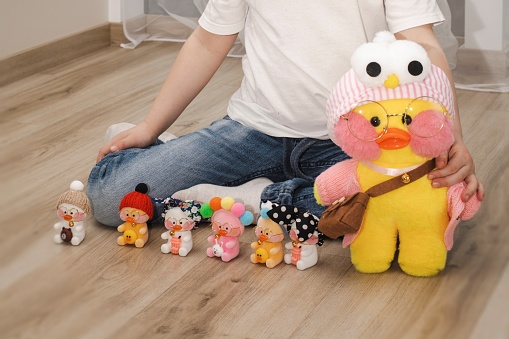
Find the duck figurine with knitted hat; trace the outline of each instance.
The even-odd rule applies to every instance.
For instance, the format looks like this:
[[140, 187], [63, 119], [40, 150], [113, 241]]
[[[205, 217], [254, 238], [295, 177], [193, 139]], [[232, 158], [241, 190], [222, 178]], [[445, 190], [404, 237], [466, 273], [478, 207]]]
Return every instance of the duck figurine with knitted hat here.
[[[390, 267], [399, 244], [398, 264], [405, 273], [415, 276], [433, 276], [445, 268], [447, 252], [453, 246], [453, 233], [460, 220], [470, 219], [479, 207], [480, 203], [474, 195], [466, 204], [459, 198], [466, 186], [464, 182], [442, 188], [433, 188], [425, 172], [417, 176], [412, 175], [421, 169], [432, 170], [434, 166], [433, 159], [450, 148], [454, 141], [453, 128], [454, 111], [453, 92], [449, 79], [441, 69], [432, 65], [425, 49], [417, 43], [397, 39], [390, 32], [379, 32], [373, 42], [361, 45], [351, 57], [352, 69], [341, 78], [333, 89], [326, 105], [327, 124], [330, 138], [352, 158], [334, 165], [317, 177], [315, 184], [315, 196], [318, 203], [328, 206], [393, 178], [401, 178], [397, 188], [378, 196], [369, 198], [360, 228], [357, 232], [344, 235], [343, 246], [350, 245], [351, 259], [358, 272], [375, 273], [386, 271]], [[322, 232], [330, 237], [330, 231], [318, 227]]]
[[57, 216], [62, 219], [62, 220], [54, 224], [54, 229], [59, 232], [54, 237], [54, 242], [58, 244], [65, 242], [69, 242], [73, 245], [78, 245], [85, 239], [85, 219], [90, 213], [90, 202], [86, 194], [83, 192], [84, 186], [82, 182], [76, 180], [71, 183], [69, 190], [60, 195], [57, 204]]
[[122, 235], [117, 238], [117, 244], [123, 246], [127, 244], [134, 244], [137, 248], [141, 248], [147, 243], [149, 236], [147, 222], [153, 218], [153, 204], [151, 198], [147, 195], [148, 187], [145, 183], [141, 183], [136, 186], [135, 190], [125, 195], [121, 201], [119, 207], [119, 214], [124, 223], [117, 227], [118, 232], [122, 232]]

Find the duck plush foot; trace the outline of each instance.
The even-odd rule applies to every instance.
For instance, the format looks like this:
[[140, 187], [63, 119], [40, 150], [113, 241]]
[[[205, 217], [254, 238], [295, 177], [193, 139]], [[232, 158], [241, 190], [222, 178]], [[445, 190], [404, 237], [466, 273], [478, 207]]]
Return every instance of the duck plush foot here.
[[351, 262], [355, 265], [356, 270], [362, 273], [381, 273], [386, 271], [390, 268], [391, 264], [390, 262], [388, 263], [385, 261], [362, 261], [356, 262], [353, 257]]
[[400, 263], [400, 268], [407, 274], [412, 276], [421, 277], [425, 277], [434, 276], [438, 274], [439, 272], [443, 270], [444, 266], [440, 267], [426, 267], [426, 265], [414, 265], [404, 264]]
[[119, 236], [117, 239], [117, 241], [118, 245], [123, 246], [126, 244], [126, 243], [123, 236]]
[[135, 247], [140, 248], [141, 248], [145, 245], [145, 241], [144, 241], [141, 239], [137, 239], [135, 242]]

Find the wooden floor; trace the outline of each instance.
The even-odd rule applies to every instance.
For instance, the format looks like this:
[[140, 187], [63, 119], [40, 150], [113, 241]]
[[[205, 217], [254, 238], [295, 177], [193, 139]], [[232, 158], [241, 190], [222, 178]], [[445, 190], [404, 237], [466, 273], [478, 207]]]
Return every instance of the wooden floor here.
[[[117, 231], [89, 220], [85, 241], [78, 247], [53, 244], [53, 224], [57, 221], [54, 204], [73, 179], [86, 180], [107, 126], [118, 121], [140, 122], [154, 98], [179, 48], [179, 43], [143, 43], [135, 51], [111, 47], [0, 88], [1, 191], [0, 290], [0, 338], [134, 338], [221, 337], [244, 338], [291, 337], [314, 338], [509, 338], [509, 154], [509, 94], [459, 91], [459, 97], [465, 140], [476, 161], [478, 176], [485, 184], [488, 194], [479, 213], [471, 221], [463, 222], [456, 233], [455, 247], [450, 253], [445, 271], [433, 278], [407, 277], [396, 264], [385, 274], [366, 275], [356, 272], [350, 262], [348, 249], [342, 249], [338, 241], [328, 241], [321, 249], [318, 265], [303, 272], [283, 264], [272, 270], [249, 262], [254, 234], [249, 229], [243, 237], [240, 257], [228, 264], [206, 257], [205, 250], [209, 227], [203, 227], [194, 233], [195, 247], [187, 258], [160, 253], [162, 225], [150, 229], [151, 238], [144, 249], [116, 245]], [[240, 59], [228, 59], [210, 84], [170, 130], [177, 136], [195, 130], [224, 115], [227, 100], [241, 81]]]

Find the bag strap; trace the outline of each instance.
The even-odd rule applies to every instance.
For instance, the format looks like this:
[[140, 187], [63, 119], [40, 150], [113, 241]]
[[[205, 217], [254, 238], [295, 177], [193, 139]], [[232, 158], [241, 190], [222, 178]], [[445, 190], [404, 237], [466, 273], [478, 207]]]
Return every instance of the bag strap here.
[[376, 185], [368, 189], [365, 193], [372, 197], [376, 197], [389, 192], [396, 189], [404, 186], [420, 178], [425, 175], [431, 171], [435, 168], [435, 159], [433, 158], [420, 166], [400, 176], [398, 176]]

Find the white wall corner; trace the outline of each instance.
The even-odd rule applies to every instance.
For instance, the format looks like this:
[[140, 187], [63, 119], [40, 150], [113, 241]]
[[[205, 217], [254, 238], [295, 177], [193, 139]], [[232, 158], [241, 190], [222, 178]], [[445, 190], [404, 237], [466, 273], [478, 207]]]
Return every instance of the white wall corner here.
[[121, 23], [122, 19], [121, 10], [121, 0], [108, 0], [108, 10], [109, 10], [108, 14], [109, 22], [114, 23]]

